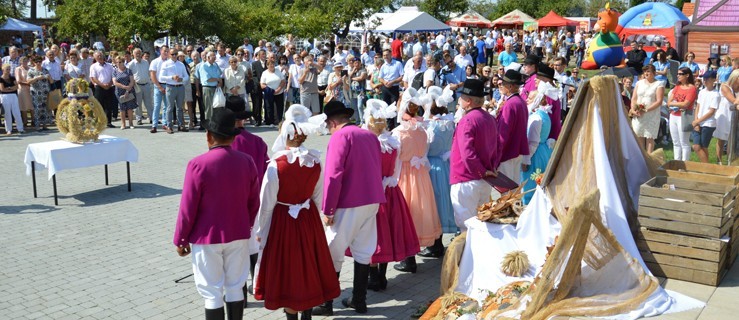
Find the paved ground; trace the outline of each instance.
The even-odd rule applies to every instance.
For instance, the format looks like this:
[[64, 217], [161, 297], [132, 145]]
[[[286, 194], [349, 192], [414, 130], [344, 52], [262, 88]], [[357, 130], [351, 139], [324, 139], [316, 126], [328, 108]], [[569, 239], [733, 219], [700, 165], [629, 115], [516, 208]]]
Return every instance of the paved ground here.
[[[39, 198], [33, 199], [31, 179], [25, 175], [24, 155], [26, 144], [60, 139], [60, 134], [53, 130], [46, 134], [33, 133], [20, 136], [0, 137], [0, 230], [0, 237], [4, 245], [4, 253], [0, 263], [0, 319], [202, 319], [202, 302], [190, 278], [177, 285], [174, 280], [191, 274], [190, 259], [178, 257], [171, 242], [185, 167], [188, 160], [206, 150], [205, 134], [201, 132], [179, 133], [168, 135], [164, 133], [150, 134], [147, 129], [142, 127], [132, 130], [108, 129], [105, 134], [130, 138], [140, 151], [139, 162], [132, 165], [133, 192], [127, 193], [125, 185], [125, 164], [110, 165], [110, 186], [104, 186], [103, 167], [66, 171], [57, 174], [60, 206], [54, 206], [51, 181], [46, 181], [46, 170], [37, 174]], [[369, 292], [370, 313], [361, 317], [349, 310], [339, 309], [334, 319], [408, 319], [418, 306], [438, 296], [440, 261], [435, 259], [419, 260], [419, 273], [412, 275], [389, 271], [390, 284], [386, 293]], [[661, 317], [659, 319], [735, 319], [739, 309], [736, 298], [739, 294], [739, 268], [735, 267], [718, 288], [670, 280], [663, 283], [666, 287], [707, 302], [707, 308]], [[247, 319], [280, 319], [285, 316], [279, 311], [269, 311], [250, 297]], [[341, 276], [342, 297], [350, 296], [352, 261], [348, 258]], [[271, 144], [277, 134], [275, 129], [262, 128], [253, 130]], [[309, 137], [308, 146], [323, 150], [329, 138], [325, 137]]]

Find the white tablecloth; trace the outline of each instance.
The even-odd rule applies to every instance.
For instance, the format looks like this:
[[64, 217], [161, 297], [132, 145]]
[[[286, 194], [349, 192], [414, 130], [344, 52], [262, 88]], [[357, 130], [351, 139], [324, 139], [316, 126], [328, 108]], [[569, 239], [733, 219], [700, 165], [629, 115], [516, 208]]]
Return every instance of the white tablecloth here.
[[109, 164], [123, 161], [134, 162], [138, 162], [138, 151], [134, 145], [128, 139], [104, 135], [101, 135], [98, 142], [81, 144], [77, 144], [62, 140], [39, 143], [29, 144], [27, 148], [24, 161], [26, 165], [26, 174], [30, 176], [32, 171], [31, 164], [33, 160], [36, 164], [36, 170], [44, 168], [48, 168], [48, 179], [50, 179], [58, 172], [65, 170], [81, 168]]

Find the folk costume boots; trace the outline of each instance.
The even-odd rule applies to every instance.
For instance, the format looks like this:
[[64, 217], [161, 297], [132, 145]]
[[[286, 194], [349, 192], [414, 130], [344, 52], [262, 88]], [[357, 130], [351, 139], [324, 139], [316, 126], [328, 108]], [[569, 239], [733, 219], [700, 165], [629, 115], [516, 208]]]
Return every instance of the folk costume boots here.
[[437, 238], [434, 243], [431, 247], [427, 247], [423, 249], [419, 254], [418, 252], [418, 256], [430, 258], [438, 258], [443, 257], [445, 249], [442, 242], [442, 238], [441, 237]]
[[241, 301], [227, 302], [226, 303], [226, 307], [227, 319], [230, 320], [242, 320], [243, 318], [243, 314], [245, 306], [245, 300], [239, 300]]
[[308, 309], [301, 312], [301, 320], [312, 320], [312, 309]]
[[381, 263], [373, 267], [374, 266], [370, 266], [369, 277], [368, 289], [375, 291], [381, 291], [387, 289], [387, 281], [386, 277], [387, 267], [387, 263]]
[[368, 277], [370, 270], [369, 264], [361, 264], [355, 261], [354, 264], [354, 277], [353, 281], [354, 287], [352, 293], [352, 297], [342, 300], [342, 305], [348, 308], [353, 308], [358, 313], [366, 313], [367, 311], [366, 297], [368, 284]]
[[215, 309], [205, 309], [205, 319], [208, 320], [225, 320], [225, 314], [224, 309], [222, 306], [221, 308]]
[[[324, 303], [323, 304], [313, 308], [312, 311], [312, 315], [331, 316], [333, 316], [333, 300], [329, 300]], [[338, 280], [340, 277], [340, 272], [336, 273]], [[365, 275], [366, 279], [367, 275]]]
[[298, 320], [298, 314], [296, 313], [290, 314], [292, 313], [285, 312], [286, 318], [288, 320]]
[[401, 272], [405, 272], [416, 273], [417, 269], [417, 266], [415, 256], [411, 256], [402, 261], [401, 263], [394, 265], [394, 269]]

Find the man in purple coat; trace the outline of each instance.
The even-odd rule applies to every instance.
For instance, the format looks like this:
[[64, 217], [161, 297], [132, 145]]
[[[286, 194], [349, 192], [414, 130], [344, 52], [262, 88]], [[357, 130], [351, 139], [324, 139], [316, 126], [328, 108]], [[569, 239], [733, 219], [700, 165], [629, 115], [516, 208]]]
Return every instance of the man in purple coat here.
[[498, 126], [495, 118], [487, 112], [481, 109], [484, 102], [484, 84], [481, 80], [473, 79], [466, 79], [457, 105], [466, 112], [457, 125], [453, 138], [450, 160], [450, 172], [451, 198], [454, 211], [455, 222], [462, 231], [466, 230], [464, 222], [477, 214], [477, 207], [489, 200], [492, 188], [483, 178], [497, 175], [498, 159]]
[[519, 87], [522, 83], [522, 75], [518, 71], [512, 70], [507, 70], [502, 80], [504, 82], [500, 88], [501, 93], [505, 98], [505, 103], [500, 109], [498, 115], [498, 153], [500, 156], [500, 162], [499, 171], [512, 180], [520, 183], [521, 171], [521, 167], [523, 160], [523, 156], [529, 154], [527, 133], [528, 113], [527, 104], [519, 94]]
[[525, 81], [521, 90], [521, 95], [525, 101], [526, 101], [530, 92], [536, 91], [537, 86], [536, 83], [537, 73], [541, 60], [539, 56], [533, 54], [529, 54], [525, 59], [522, 66], [521, 73], [528, 77]]
[[[244, 99], [236, 95], [232, 95], [227, 98], [225, 107], [233, 112], [236, 119], [235, 127], [240, 132], [233, 140], [231, 147], [232, 149], [243, 152], [251, 156], [256, 166], [258, 182], [260, 186], [267, 168], [267, 162], [269, 158], [267, 151], [267, 144], [259, 137], [251, 133], [244, 128], [244, 120], [251, 117], [251, 113], [246, 111], [245, 105], [246, 103]], [[248, 242], [250, 265], [250, 274], [255, 277], [254, 269], [258, 261], [259, 244], [254, 237], [251, 237]], [[248, 291], [248, 284], [245, 284], [243, 289], [245, 296], [245, 308], [246, 306], [246, 294]]]
[[[332, 101], [325, 105], [324, 112], [327, 117], [326, 123], [332, 135], [328, 144], [324, 174], [323, 211], [328, 245], [338, 277], [343, 262], [346, 249], [350, 249], [354, 259], [354, 273], [352, 297], [342, 300], [343, 305], [354, 309], [359, 313], [367, 313], [366, 297], [370, 259], [376, 249], [377, 240], [376, 215], [380, 204], [385, 202], [384, 189], [382, 183], [380, 145], [378, 139], [372, 132], [359, 128], [349, 122], [354, 110], [337, 101]], [[333, 315], [333, 300], [313, 309], [313, 315]]]
[[247, 242], [259, 208], [259, 174], [250, 155], [232, 149], [230, 145], [238, 132], [235, 128], [235, 117], [232, 111], [219, 107], [206, 124], [209, 151], [193, 159], [188, 163], [173, 242], [179, 255], [183, 257], [191, 253], [196, 287], [205, 301], [205, 319], [224, 319], [224, 294], [229, 319], [242, 319], [244, 299], [242, 288], [248, 276], [248, 266], [249, 262]]
[[[547, 96], [545, 96], [547, 103], [552, 106], [549, 116], [551, 121], [551, 130], [548, 138], [557, 140], [562, 128], [562, 120], [561, 101], [558, 99], [553, 99]], [[555, 70], [547, 65], [542, 65], [538, 67], [537, 76], [537, 89], [540, 82], [545, 82], [550, 83], [552, 86], [557, 87], [554, 83], [555, 75]]]

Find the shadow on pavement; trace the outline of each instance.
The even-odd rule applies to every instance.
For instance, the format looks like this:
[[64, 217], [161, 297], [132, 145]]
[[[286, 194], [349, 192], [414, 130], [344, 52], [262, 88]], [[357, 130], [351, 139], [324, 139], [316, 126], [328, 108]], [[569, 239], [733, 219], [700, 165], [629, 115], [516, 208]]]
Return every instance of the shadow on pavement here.
[[0, 206], [0, 214], [34, 214], [49, 213], [55, 211], [60, 210], [60, 208], [52, 206], [34, 204], [32, 205], [8, 206]]
[[127, 186], [125, 183], [74, 195], [64, 196], [59, 195], [60, 205], [64, 204], [63, 199], [74, 199], [81, 202], [80, 206], [90, 206], [101, 205], [125, 201], [131, 199], [149, 199], [180, 194], [181, 190], [162, 186], [157, 184], [147, 183], [132, 183], [132, 188], [131, 192], [127, 192]]

